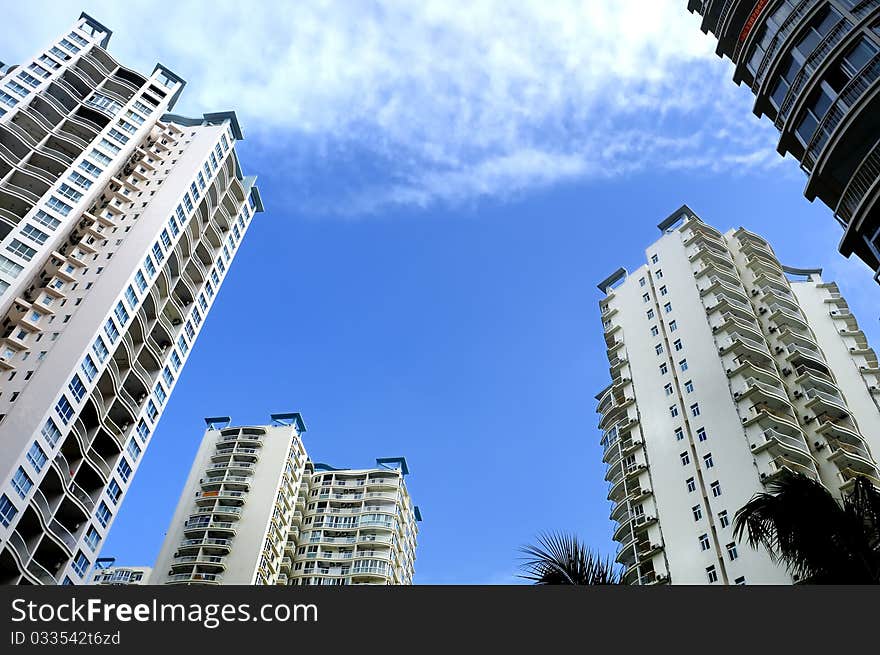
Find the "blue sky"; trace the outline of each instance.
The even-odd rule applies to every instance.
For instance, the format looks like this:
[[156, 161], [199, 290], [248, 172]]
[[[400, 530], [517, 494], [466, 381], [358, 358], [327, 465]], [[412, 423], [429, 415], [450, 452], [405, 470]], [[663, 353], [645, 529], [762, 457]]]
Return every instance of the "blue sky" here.
[[[821, 267], [840, 284], [873, 344], [878, 344], [877, 289], [865, 267], [836, 253], [840, 232], [828, 209], [802, 198], [804, 179], [795, 162], [777, 157], [773, 127], [751, 115], [751, 95], [731, 82], [730, 64], [717, 58], [683, 0], [551, 3], [449, 2], [298, 3], [294, 7], [220, 2], [208, 17], [199, 3], [84, 2], [82, 7], [114, 30], [109, 50], [124, 63], [147, 71], [158, 59], [189, 81], [177, 113], [237, 110], [247, 138], [238, 146], [246, 174], [258, 174], [267, 211], [255, 221], [160, 424], [102, 554], [130, 565], [153, 563], [202, 434], [204, 416], [230, 415], [239, 423], [266, 423], [271, 412], [301, 410], [309, 427], [305, 442], [313, 458], [341, 466], [367, 466], [377, 457], [405, 455], [411, 467], [410, 490], [423, 513], [416, 571], [417, 583], [513, 583], [519, 547], [544, 529], [570, 529], [605, 552], [613, 549], [593, 397], [609, 379], [594, 285], [614, 269], [639, 265], [661, 219], [684, 203], [722, 230], [742, 225], [768, 237], [784, 263]], [[30, 55], [74, 20], [80, 8], [36, 1], [8, 7], [2, 59], [14, 62]], [[169, 28], [147, 38], [140, 32], [157, 6]]]

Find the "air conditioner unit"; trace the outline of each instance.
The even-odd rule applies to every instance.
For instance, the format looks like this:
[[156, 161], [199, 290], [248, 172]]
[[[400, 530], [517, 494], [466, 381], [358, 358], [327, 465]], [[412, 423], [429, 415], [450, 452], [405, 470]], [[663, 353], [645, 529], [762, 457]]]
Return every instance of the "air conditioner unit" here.
[[768, 331], [771, 333], [776, 333], [778, 330], [779, 329], [774, 326], [772, 327], [770, 327]]
[[804, 394], [800, 391], [795, 391], [794, 393], [794, 397], [797, 398], [801, 398]]
[[758, 309], [759, 313], [760, 314], [764, 315], [767, 311], [767, 309], [766, 307], [762, 307]]
[[757, 296], [759, 292], [759, 290], [758, 289], [754, 289], [751, 291], [751, 295], [753, 296]]
[[775, 349], [776, 354], [781, 353], [784, 351], [784, 348], [780, 346], [776, 346]]

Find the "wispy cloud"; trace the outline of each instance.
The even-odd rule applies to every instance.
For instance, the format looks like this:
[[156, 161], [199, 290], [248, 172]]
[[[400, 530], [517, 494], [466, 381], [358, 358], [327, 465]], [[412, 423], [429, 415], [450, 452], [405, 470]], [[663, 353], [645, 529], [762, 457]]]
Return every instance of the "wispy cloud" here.
[[[428, 205], [515, 194], [568, 180], [627, 175], [647, 168], [739, 171], [776, 165], [772, 128], [749, 115], [749, 93], [732, 85], [729, 68], [712, 54], [711, 40], [700, 33], [697, 19], [686, 12], [684, 0], [619, 0], [613, 3], [566, 0], [487, 0], [459, 4], [448, 0], [348, 2], [247, 3], [217, 0], [207, 12], [205, 3], [134, 0], [124, 3], [86, 1], [87, 10], [116, 30], [110, 49], [123, 60], [146, 69], [158, 58], [190, 81], [181, 108], [194, 113], [235, 107], [249, 136], [289, 177], [289, 189], [313, 203], [358, 212], [376, 211], [388, 205]], [[40, 24], [45, 16], [58, 16], [58, 3], [35, 2], [13, 4], [6, 13], [7, 47], [23, 58], [61, 27]], [[358, 170], [341, 190], [314, 191], [313, 177], [341, 165]]]

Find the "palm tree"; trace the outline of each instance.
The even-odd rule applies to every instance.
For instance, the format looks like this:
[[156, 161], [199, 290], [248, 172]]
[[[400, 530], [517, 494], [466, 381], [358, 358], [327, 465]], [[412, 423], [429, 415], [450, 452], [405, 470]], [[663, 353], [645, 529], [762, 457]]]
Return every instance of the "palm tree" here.
[[746, 531], [749, 544], [754, 548], [762, 545], [774, 560], [782, 562], [796, 579], [808, 584], [880, 584], [880, 493], [865, 477], [857, 476], [853, 489], [838, 502], [822, 484], [804, 475], [791, 473], [783, 476], [771, 483], [771, 493], [761, 493], [752, 498], [735, 516], [734, 533], [738, 541]]
[[544, 533], [539, 536], [537, 544], [524, 546], [519, 550], [526, 555], [521, 567], [524, 573], [518, 577], [532, 581], [537, 585], [611, 585], [622, 584], [621, 573], [614, 565], [610, 557], [604, 558], [581, 542], [575, 535], [564, 533]]

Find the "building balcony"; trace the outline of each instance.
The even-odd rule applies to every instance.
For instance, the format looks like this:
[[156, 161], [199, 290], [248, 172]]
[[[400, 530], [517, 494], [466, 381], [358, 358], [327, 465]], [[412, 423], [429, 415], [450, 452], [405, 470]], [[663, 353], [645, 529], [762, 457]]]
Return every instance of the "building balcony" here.
[[768, 258], [755, 251], [747, 257], [745, 265], [757, 275], [767, 272], [784, 278], [785, 274], [781, 266], [775, 258]]
[[754, 311], [752, 305], [749, 303], [727, 294], [716, 292], [714, 295], [714, 302], [703, 300], [706, 307], [707, 314], [711, 315], [717, 312], [728, 313], [734, 314], [747, 321], [754, 321]]
[[180, 573], [169, 575], [166, 584], [197, 584], [218, 585], [222, 583], [222, 575], [217, 573], [187, 572], [189, 573]]
[[804, 464], [808, 464], [812, 459], [804, 434], [798, 429], [793, 429], [791, 425], [785, 423], [776, 425], [770, 418], [764, 421], [768, 425], [773, 425], [773, 427], [767, 427], [755, 433], [749, 433], [751, 451], [755, 454], [770, 450], [772, 456], [786, 455]]
[[762, 382], [755, 378], [747, 378], [742, 386], [737, 390], [733, 394], [734, 399], [739, 402], [751, 402], [772, 408], [784, 412], [791, 410], [791, 404], [785, 391], [782, 387]]
[[[763, 428], [775, 425], [778, 430], [789, 433], [796, 433], [800, 431], [800, 427], [796, 418], [791, 412], [759, 402], [749, 408], [749, 415], [742, 418], [743, 427], [748, 427], [755, 424], [759, 424]], [[783, 427], [778, 426], [781, 423]]]
[[815, 387], [806, 388], [805, 394], [806, 398], [805, 408], [812, 410], [816, 414], [822, 414], [834, 416], [838, 419], [844, 419], [850, 415], [844, 400], [839, 396], [823, 391]]
[[709, 293], [719, 293], [725, 296], [729, 296], [748, 304], [748, 297], [746, 292], [741, 283], [733, 284], [726, 280], [716, 275], [710, 275], [706, 281], [707, 283], [700, 290], [700, 294], [704, 296]]
[[782, 475], [786, 473], [799, 473], [816, 480], [820, 479], [814, 463], [806, 464], [798, 461], [793, 457], [789, 455], [778, 455], [765, 463], [756, 458], [760, 478], [762, 483], [767, 484], [775, 480]]
[[236, 523], [225, 521], [208, 522], [189, 520], [184, 525], [184, 530], [185, 534], [190, 535], [210, 533], [220, 533], [228, 535], [234, 535], [236, 531]]
[[232, 544], [232, 540], [227, 538], [217, 538], [202, 537], [198, 538], [183, 539], [178, 546], [178, 551], [182, 553], [190, 553], [199, 551], [204, 549], [206, 553], [213, 554], [225, 554], [230, 551]]

